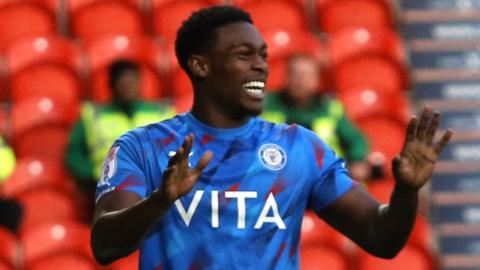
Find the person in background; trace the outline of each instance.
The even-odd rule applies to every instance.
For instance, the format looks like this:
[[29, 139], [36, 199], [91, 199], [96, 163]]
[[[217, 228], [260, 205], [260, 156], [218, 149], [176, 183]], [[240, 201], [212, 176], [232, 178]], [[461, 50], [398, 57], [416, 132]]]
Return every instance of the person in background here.
[[286, 76], [286, 84], [284, 88], [277, 92], [267, 94], [265, 101], [264, 110], [261, 116], [265, 119], [273, 122], [280, 123], [299, 124], [313, 131], [326, 143], [334, 150], [337, 155], [347, 160], [348, 165], [351, 176], [358, 181], [362, 182], [368, 179], [370, 174], [370, 165], [365, 161], [368, 150], [367, 140], [363, 135], [348, 118], [346, 114], [342, 102], [326, 94], [320, 92], [322, 82], [321, 75], [320, 64], [311, 56], [307, 54], [294, 54], [288, 60]]
[[173, 107], [164, 103], [145, 102], [140, 99], [140, 87], [141, 83], [140, 68], [136, 63], [126, 60], [118, 60], [111, 65], [109, 71], [109, 85], [113, 99], [110, 103], [102, 104], [91, 102], [85, 102], [82, 108], [81, 117], [71, 130], [66, 155], [66, 165], [70, 172], [77, 180], [81, 189], [86, 189], [88, 202], [92, 201], [96, 183], [101, 174], [102, 161], [109, 148], [116, 138], [131, 129], [165, 119], [174, 115], [175, 111]]
[[[5, 227], [11, 231], [15, 233], [17, 230], [21, 220], [22, 213], [22, 209], [19, 203], [14, 200], [10, 199], [2, 198], [0, 194], [0, 227]], [[0, 187], [8, 178], [12, 173], [16, 165], [16, 160], [14, 152], [5, 142], [0, 135]]]

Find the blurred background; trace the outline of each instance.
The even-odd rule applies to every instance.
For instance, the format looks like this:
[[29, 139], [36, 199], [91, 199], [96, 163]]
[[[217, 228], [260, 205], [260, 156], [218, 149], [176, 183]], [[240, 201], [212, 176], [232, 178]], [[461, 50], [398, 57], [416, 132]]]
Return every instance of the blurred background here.
[[167, 0], [0, 0], [0, 224], [0, 269], [75, 269], [137, 269], [138, 252], [105, 268], [95, 264], [89, 245], [89, 235], [94, 181], [81, 181], [66, 159], [74, 141], [73, 129], [84, 117], [86, 103], [104, 108], [114, 103], [111, 65], [119, 60], [135, 63], [139, 77], [139, 99], [150, 104], [162, 104], [178, 113], [185, 112], [192, 103], [191, 84], [175, 59], [174, 42], [176, 32], [182, 21], [198, 8], [216, 4], [236, 5], [251, 13], [255, 24], [263, 35], [269, 47], [270, 74], [267, 88], [272, 95], [279, 94], [287, 83], [288, 65], [292, 55], [309, 55], [317, 65], [317, 95], [335, 96], [342, 104], [346, 116], [369, 143], [362, 160], [368, 171], [361, 180], [370, 193], [383, 203], [387, 203], [394, 184], [389, 163], [403, 143], [404, 130], [409, 117], [426, 105], [443, 112], [441, 129], [452, 128], [456, 131], [451, 144], [442, 154], [431, 184], [423, 190], [417, 222], [408, 244], [398, 257], [390, 261], [370, 257], [311, 213], [306, 213], [302, 228], [301, 269], [350, 270], [480, 270], [480, 0]]

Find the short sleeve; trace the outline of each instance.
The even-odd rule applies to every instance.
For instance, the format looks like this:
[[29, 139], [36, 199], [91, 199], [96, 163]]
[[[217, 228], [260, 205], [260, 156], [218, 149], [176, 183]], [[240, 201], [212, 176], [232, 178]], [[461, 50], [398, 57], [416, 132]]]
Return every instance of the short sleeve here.
[[352, 188], [353, 182], [349, 175], [345, 161], [337, 156], [334, 151], [312, 132], [306, 130], [307, 142], [307, 152], [313, 154], [310, 170], [311, 187], [309, 195], [309, 208], [313, 209], [317, 213], [347, 192]]
[[102, 171], [101, 176], [97, 184], [96, 195], [96, 203], [102, 197], [109, 193], [122, 190], [134, 192], [142, 197], [146, 197], [146, 180], [143, 163], [142, 152], [143, 154], [141, 142], [133, 132], [129, 132], [121, 137], [113, 144], [105, 158], [102, 165]]

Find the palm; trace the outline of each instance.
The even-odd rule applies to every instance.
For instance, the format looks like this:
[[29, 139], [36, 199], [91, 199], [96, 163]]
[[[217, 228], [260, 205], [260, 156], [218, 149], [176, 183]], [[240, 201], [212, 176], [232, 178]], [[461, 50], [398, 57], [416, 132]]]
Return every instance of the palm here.
[[400, 155], [395, 158], [393, 162], [393, 173], [398, 184], [405, 187], [417, 189], [421, 188], [432, 176], [435, 163], [440, 153], [448, 143], [452, 135], [450, 130], [445, 133], [439, 143], [434, 148], [433, 141], [440, 119], [440, 113], [436, 112], [433, 116], [432, 122], [430, 121], [432, 112], [430, 108], [426, 108], [423, 113], [420, 122], [414, 117], [410, 122], [407, 129], [406, 138]]
[[170, 158], [168, 167], [163, 179], [161, 191], [167, 199], [167, 201], [172, 202], [188, 193], [193, 187], [201, 173], [211, 160], [212, 156], [212, 152], [206, 152], [200, 159], [196, 167], [190, 170], [188, 159], [193, 142], [193, 135], [188, 135], [185, 139], [184, 144], [178, 150], [174, 156]]

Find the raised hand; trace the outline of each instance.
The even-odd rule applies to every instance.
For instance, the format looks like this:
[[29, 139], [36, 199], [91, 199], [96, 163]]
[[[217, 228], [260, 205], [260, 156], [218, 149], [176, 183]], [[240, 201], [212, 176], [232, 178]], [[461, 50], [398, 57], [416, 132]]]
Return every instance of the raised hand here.
[[212, 152], [208, 151], [203, 154], [195, 168], [190, 169], [188, 159], [193, 143], [194, 138], [193, 134], [189, 134], [185, 138], [183, 145], [179, 148], [174, 156], [170, 158], [167, 170], [164, 174], [162, 185], [160, 191], [168, 203], [172, 203], [179, 198], [187, 194], [193, 187], [202, 171], [210, 162], [213, 156]]
[[432, 120], [432, 110], [425, 106], [419, 123], [417, 118], [413, 116], [408, 125], [405, 139], [401, 153], [392, 161], [393, 173], [398, 186], [404, 188], [418, 190], [430, 179], [433, 173], [435, 163], [439, 155], [448, 143], [453, 134], [451, 130], [447, 130], [437, 144], [433, 146], [433, 142], [440, 120], [440, 112], [436, 111], [433, 115]]

